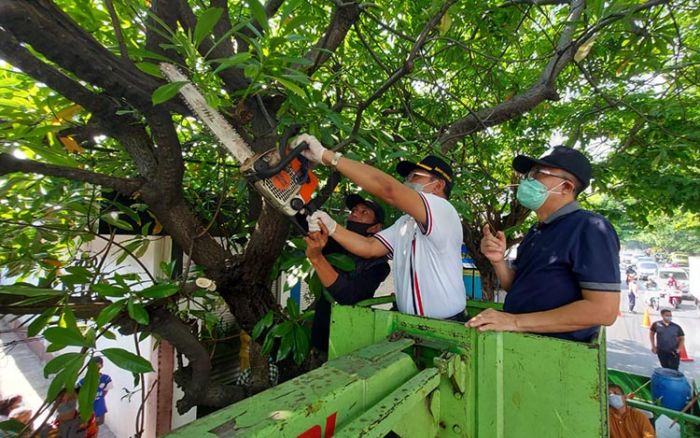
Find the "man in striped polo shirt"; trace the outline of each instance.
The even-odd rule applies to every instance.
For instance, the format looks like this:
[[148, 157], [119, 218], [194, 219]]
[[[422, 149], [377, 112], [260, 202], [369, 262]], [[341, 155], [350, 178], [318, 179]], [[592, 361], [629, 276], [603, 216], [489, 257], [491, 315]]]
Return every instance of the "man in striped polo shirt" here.
[[390, 227], [370, 237], [366, 237], [352, 232], [339, 225], [326, 212], [318, 211], [308, 218], [309, 231], [316, 231], [324, 227], [335, 241], [355, 255], [366, 258], [381, 257], [387, 255], [393, 258], [393, 275], [398, 308], [400, 312], [433, 318], [465, 321], [466, 296], [462, 277], [461, 246], [463, 239], [461, 222], [456, 210], [448, 200], [453, 186], [453, 173], [451, 167], [439, 157], [429, 156], [417, 163], [403, 161], [398, 164], [397, 171], [404, 179], [404, 183], [373, 167], [350, 159], [323, 147], [318, 140], [309, 135], [301, 135], [295, 140], [293, 147], [304, 140], [310, 147], [301, 153], [310, 161], [333, 167], [364, 190], [405, 213]]

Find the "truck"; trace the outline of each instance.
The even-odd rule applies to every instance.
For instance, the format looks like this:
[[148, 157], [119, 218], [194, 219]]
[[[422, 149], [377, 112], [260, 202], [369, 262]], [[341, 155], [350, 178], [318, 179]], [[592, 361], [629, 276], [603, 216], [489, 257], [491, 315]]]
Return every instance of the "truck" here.
[[[684, 413], [664, 408], [653, 401], [648, 393], [648, 378], [606, 369], [605, 329], [591, 343], [579, 343], [538, 335], [507, 332], [480, 332], [455, 322], [431, 319], [368, 307], [333, 305], [328, 362], [316, 369], [174, 430], [168, 437], [294, 437], [299, 438], [342, 437], [472, 437], [476, 438], [587, 437], [608, 438], [607, 383], [609, 379], [636, 395], [629, 404], [658, 416], [664, 415], [678, 423], [682, 438], [700, 437], [700, 408], [695, 400]], [[496, 303], [471, 302], [467, 309], [471, 316], [489, 307], [500, 308]], [[369, 304], [378, 304], [386, 300], [375, 299]]]

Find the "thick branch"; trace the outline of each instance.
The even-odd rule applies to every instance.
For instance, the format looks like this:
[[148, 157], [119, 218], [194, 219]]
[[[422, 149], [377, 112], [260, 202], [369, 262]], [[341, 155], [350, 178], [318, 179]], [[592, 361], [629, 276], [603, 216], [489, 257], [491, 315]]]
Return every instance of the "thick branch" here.
[[[48, 308], [55, 307], [63, 304], [64, 297], [53, 297], [45, 301], [33, 304], [22, 304], [21, 301], [26, 301], [29, 297], [14, 295], [0, 294], [0, 315], [39, 315]], [[69, 297], [66, 304], [75, 314], [79, 319], [87, 319], [96, 317], [104, 308], [112, 303], [108, 301], [98, 301], [87, 299], [80, 297]]]
[[69, 70], [82, 80], [100, 87], [106, 92], [125, 99], [142, 111], [152, 107], [151, 94], [161, 84], [158, 80], [123, 62], [104, 47], [54, 4], [48, 0], [14, 0], [0, 2], [0, 26], [14, 35], [19, 41], [29, 44], [51, 61]]
[[585, 6], [585, 0], [572, 0], [571, 5], [571, 11], [567, 19], [568, 23], [561, 34], [556, 49], [555, 54], [544, 69], [537, 82], [524, 92], [505, 102], [472, 113], [452, 123], [445, 134], [438, 140], [444, 153], [457, 142], [466, 136], [512, 119], [529, 111], [546, 100], [557, 100], [558, 96], [555, 86], [556, 80], [563, 69], [571, 63], [578, 47], [586, 41], [594, 34], [614, 22], [628, 15], [666, 2], [668, 0], [653, 0], [606, 17], [584, 32], [582, 36], [574, 40], [573, 35], [576, 28], [579, 24], [581, 15]]
[[[361, 12], [361, 8], [359, 4], [355, 2], [348, 2], [341, 5], [336, 8], [330, 22], [321, 38], [309, 51], [304, 57], [313, 63], [303, 70], [310, 76], [322, 66], [331, 55], [341, 44], [354, 23], [358, 19]], [[297, 69], [302, 69], [301, 66], [296, 66]]]
[[109, 176], [76, 168], [71, 168], [47, 164], [29, 160], [18, 159], [11, 155], [6, 153], [0, 153], [0, 175], [17, 172], [41, 174], [47, 176], [61, 177], [111, 188], [123, 194], [128, 196], [139, 190], [143, 184], [143, 181]]
[[153, 175], [156, 168], [156, 162], [152, 152], [152, 147], [150, 139], [143, 128], [137, 124], [136, 120], [127, 115], [117, 115], [116, 113], [120, 108], [116, 101], [104, 95], [94, 93], [48, 64], [43, 62], [34, 56], [11, 35], [7, 32], [0, 30], [0, 56], [11, 64], [19, 68], [25, 73], [55, 90], [68, 99], [80, 105], [93, 114], [94, 119], [102, 126], [106, 133], [118, 139], [132, 158], [140, 174], [147, 178]]

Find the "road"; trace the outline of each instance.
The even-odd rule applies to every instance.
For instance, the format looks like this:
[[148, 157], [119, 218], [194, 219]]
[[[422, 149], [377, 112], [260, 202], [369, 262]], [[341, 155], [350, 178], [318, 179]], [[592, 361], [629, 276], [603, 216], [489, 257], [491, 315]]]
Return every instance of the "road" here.
[[[621, 314], [613, 326], [607, 328], [607, 349], [608, 367], [642, 375], [650, 376], [655, 368], [660, 366], [656, 355], [650, 352], [649, 329], [642, 327], [643, 313], [646, 307], [640, 298], [638, 300], [635, 309], [636, 313], [628, 312], [627, 292], [626, 287], [622, 290], [622, 295], [620, 304]], [[694, 358], [693, 362], [681, 362], [679, 370], [685, 373], [687, 377], [696, 379], [700, 383], [700, 311], [689, 301], [683, 301], [679, 309], [673, 310], [673, 321], [682, 327], [685, 333], [686, 348], [690, 358]], [[659, 312], [649, 308], [649, 315], [652, 323], [660, 318]], [[644, 294], [642, 285], [640, 292]], [[660, 310], [664, 308], [662, 303]]]

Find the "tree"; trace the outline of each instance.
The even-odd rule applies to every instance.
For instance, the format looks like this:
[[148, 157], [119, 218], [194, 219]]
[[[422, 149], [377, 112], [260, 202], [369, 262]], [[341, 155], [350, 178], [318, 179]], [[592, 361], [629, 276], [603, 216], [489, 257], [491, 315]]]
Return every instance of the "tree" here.
[[[0, 55], [6, 64], [2, 71], [0, 172], [4, 199], [0, 204], [3, 239], [0, 261], [11, 275], [40, 277], [39, 290], [21, 284], [3, 289], [1, 313], [40, 313], [33, 328], [49, 337], [59, 318], [86, 318], [93, 333], [77, 333], [86, 352], [113, 324], [125, 332], [149, 332], [170, 341], [190, 362], [180, 381], [186, 394], [177, 407], [182, 413], [198, 403], [219, 407], [245, 395], [244, 391], [224, 391], [209, 384], [210, 364], [206, 349], [174, 310], [182, 300], [221, 297], [242, 329], [250, 331], [287, 318], [277, 307], [269, 288], [275, 273], [289, 257], [284, 245], [300, 241], [289, 234], [289, 222], [246, 187], [234, 159], [225, 155], [158, 72], [157, 63], [164, 60], [178, 64], [258, 153], [276, 146], [282, 132], [296, 123], [332, 147], [391, 172], [397, 158], [416, 158], [431, 151], [443, 154], [454, 163], [458, 182], [452, 197], [464, 220], [465, 241], [483, 275], [487, 294], [492, 292], [495, 276], [477, 248], [484, 221], [507, 231], [511, 243], [521, 238], [527, 214], [504, 186], [518, 181], [509, 164], [516, 153], [541, 154], [556, 137], [597, 157], [595, 189], [645, 204], [645, 212], [667, 207], [645, 202], [662, 200], [662, 189], [648, 190], [650, 179], [661, 177], [673, 182], [674, 207], [697, 212], [700, 181], [690, 178], [698, 164], [697, 5], [693, 2], [644, 1], [522, 0], [478, 2], [395, 1], [374, 3], [235, 0], [129, 0], [80, 3], [58, 0], [0, 0]], [[167, 281], [154, 279], [145, 292], [135, 292], [131, 280], [101, 272], [99, 260], [77, 261], [72, 257], [76, 244], [95, 237], [98, 220], [138, 235], [123, 248], [125, 256], [137, 256], [150, 234], [167, 233], [204, 275], [216, 283], [216, 292], [203, 292], [186, 268]], [[347, 191], [349, 184], [321, 171], [321, 179], [330, 183], [320, 194], [324, 201], [337, 185]], [[631, 160], [644, 168], [643, 174], [627, 167]], [[598, 157], [592, 146], [605, 145]], [[28, 301], [28, 295], [48, 301]], [[339, 205], [332, 197], [327, 206]]]

